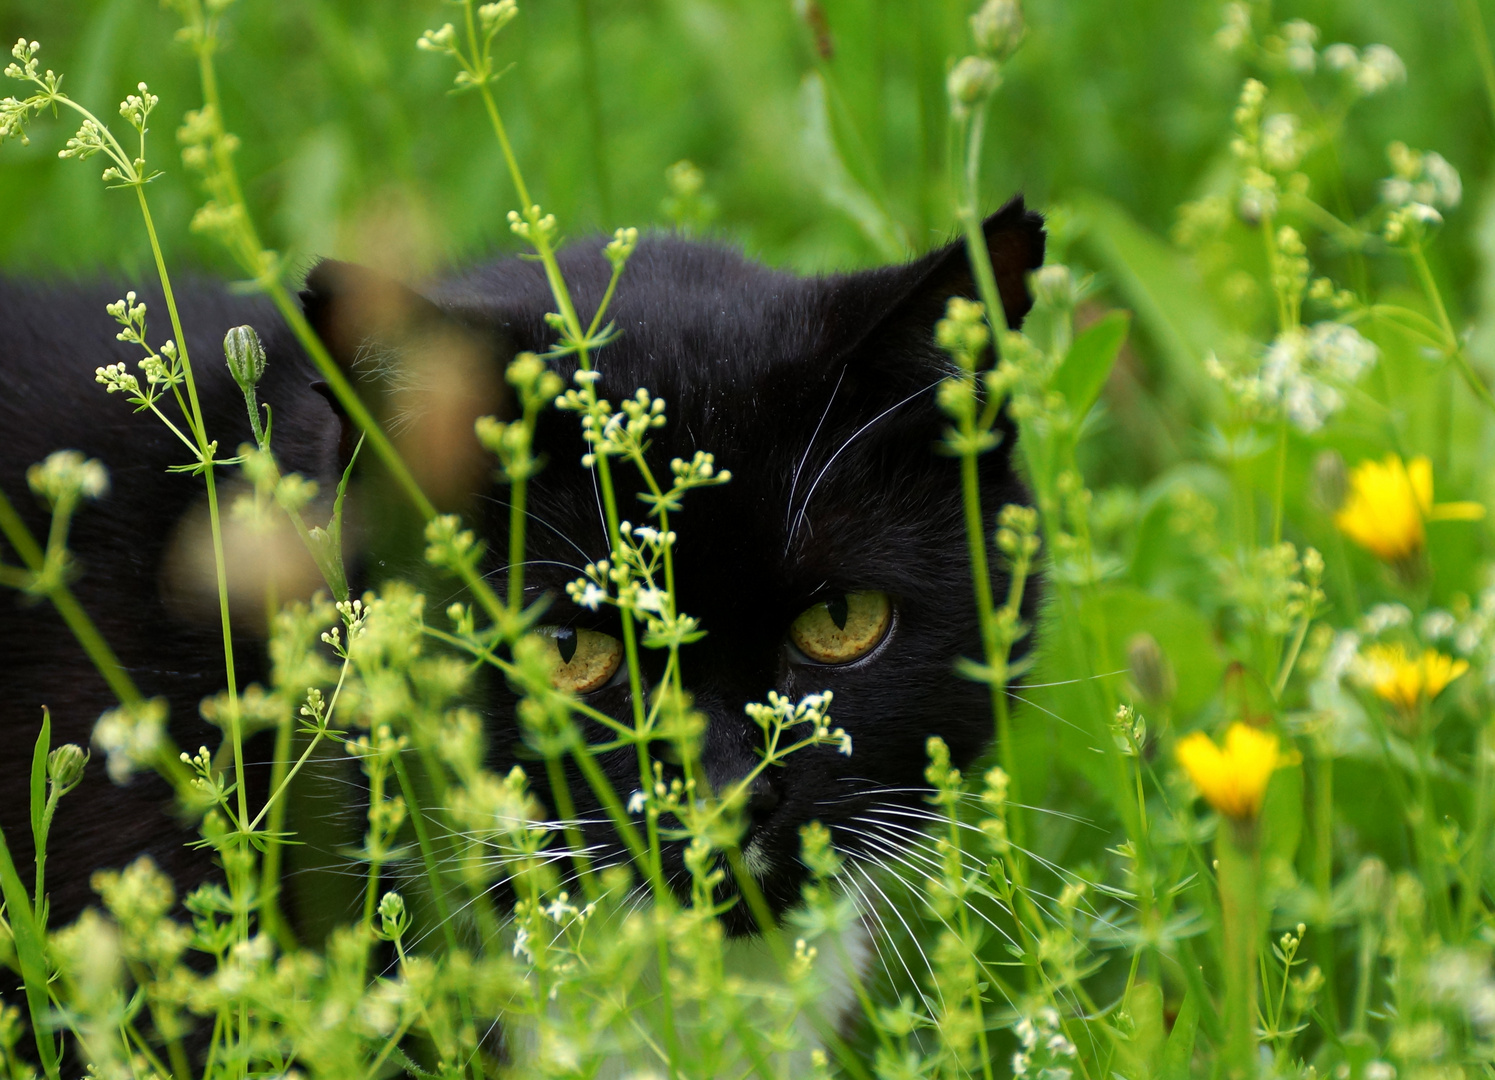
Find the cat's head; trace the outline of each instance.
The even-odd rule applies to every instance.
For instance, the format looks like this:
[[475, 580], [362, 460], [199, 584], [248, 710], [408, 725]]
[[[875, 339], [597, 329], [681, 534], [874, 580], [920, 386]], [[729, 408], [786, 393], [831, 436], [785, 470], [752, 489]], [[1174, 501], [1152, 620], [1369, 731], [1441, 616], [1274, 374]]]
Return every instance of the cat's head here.
[[[706, 724], [700, 764], [718, 791], [749, 773], [760, 758], [764, 734], [744, 709], [775, 691], [789, 699], [832, 690], [831, 721], [852, 736], [849, 756], [828, 745], [804, 749], [756, 779], [746, 813], [743, 857], [776, 911], [795, 903], [803, 882], [799, 829], [812, 820], [827, 824], [841, 851], [871, 859], [898, 848], [923, 805], [927, 738], [943, 737], [957, 765], [967, 764], [990, 742], [993, 724], [987, 689], [955, 674], [958, 658], [981, 656], [957, 461], [937, 450], [946, 423], [934, 390], [951, 369], [933, 336], [950, 296], [976, 297], [965, 245], [955, 243], [912, 263], [853, 274], [805, 278], [771, 270], [723, 247], [663, 236], [642, 239], [607, 314], [621, 335], [596, 355], [600, 393], [615, 403], [643, 387], [667, 403], [668, 424], [654, 432], [648, 458], [655, 477], [670, 477], [670, 460], [709, 450], [731, 483], [691, 492], [669, 522], [677, 534], [673, 569], [680, 610], [698, 619], [705, 636], [680, 650], [683, 680]], [[513, 258], [482, 266], [416, 296], [365, 271], [324, 263], [308, 281], [307, 312], [335, 355], [357, 373], [400, 342], [448, 335], [469, 353], [471, 413], [502, 411], [501, 366], [519, 350], [546, 352], [557, 338], [544, 316], [555, 307], [541, 266]], [[528, 487], [525, 599], [550, 601], [543, 619], [568, 681], [588, 706], [632, 727], [634, 716], [626, 665], [614, 663], [622, 630], [615, 611], [578, 606], [564, 588], [609, 551], [598, 476], [580, 463], [585, 450], [576, 415], [549, 409], [538, 424], [537, 447], [547, 464]], [[1016, 200], [984, 223], [988, 249], [1008, 321], [1017, 326], [1031, 305], [1024, 277], [1043, 260], [1042, 220]], [[597, 309], [610, 274], [600, 243], [576, 243], [559, 260], [582, 319]], [[495, 587], [504, 590], [509, 513], [508, 488], [488, 481], [468, 509], [486, 537]], [[1001, 445], [982, 459], [979, 487], [988, 528], [1002, 505], [1029, 499], [1011, 464], [1012, 432], [1004, 426]], [[524, 761], [512, 690], [494, 678], [487, 707], [493, 765]], [[652, 525], [637, 469], [616, 459], [611, 471], [621, 518]], [[621, 851], [587, 786], [572, 768], [571, 791], [589, 843]], [[639, 788], [639, 760], [631, 746], [599, 757], [622, 800]], [[665, 652], [643, 648], [644, 696], [665, 677]], [[459, 462], [475, 444], [466, 430], [443, 431], [461, 447]], [[450, 430], [471, 419], [459, 408], [437, 424]], [[548, 806], [544, 769], [531, 761], [530, 773]], [[679, 844], [670, 844], [665, 869], [681, 870]], [[999, 559], [991, 558], [993, 587], [1006, 594]], [[743, 911], [727, 918], [735, 931], [751, 928]], [[575, 362], [564, 356], [554, 362], [568, 382]], [[588, 733], [599, 743], [610, 734], [596, 723]]]

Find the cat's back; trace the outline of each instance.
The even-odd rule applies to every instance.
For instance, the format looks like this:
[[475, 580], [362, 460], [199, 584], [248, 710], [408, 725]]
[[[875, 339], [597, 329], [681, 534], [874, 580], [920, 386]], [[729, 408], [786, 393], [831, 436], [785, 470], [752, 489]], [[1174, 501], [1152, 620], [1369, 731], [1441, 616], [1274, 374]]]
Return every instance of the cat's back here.
[[[130, 291], [116, 281], [34, 282], [0, 279], [0, 490], [30, 537], [45, 545], [52, 516], [28, 486], [27, 470], [57, 450], [75, 450], [108, 469], [109, 488], [75, 510], [68, 534], [69, 590], [143, 696], [165, 698], [177, 740], [188, 745], [205, 731], [196, 706], [224, 682], [222, 644], [215, 628], [176, 612], [162, 598], [162, 563], [178, 525], [202, 497], [202, 480], [167, 470], [192, 461], [191, 451], [157, 417], [140, 411], [96, 381], [95, 369], [119, 363], [140, 377], [141, 346], [116, 339], [121, 327], [105, 309]], [[268, 300], [233, 295], [223, 284], [200, 280], [182, 282], [175, 295], [206, 426], [225, 458], [250, 436], [247, 409], [223, 359], [222, 336], [231, 326], [252, 324], [265, 340], [269, 359], [260, 397], [272, 406], [277, 446], [287, 468], [322, 477], [335, 459], [336, 436], [323, 421], [328, 407], [309, 387], [315, 373]], [[20, 796], [0, 798], [0, 825], [18, 860], [29, 859], [29, 823], [22, 778], [45, 704], [53, 717], [53, 741], [89, 745], [93, 724], [119, 702], [52, 603], [26, 590], [0, 589], [0, 773]], [[94, 755], [84, 797], [63, 802], [50, 852], [59, 868], [116, 865], [147, 851], [163, 865], [193, 876], [164, 784], [149, 776], [120, 788], [106, 779], [101, 755]], [[160, 290], [142, 288], [134, 302], [145, 303], [147, 339], [157, 351], [176, 335]], [[88, 901], [87, 874], [57, 874], [53, 902], [63, 916]], [[26, 561], [14, 540], [0, 533], [0, 563], [17, 570]], [[179, 429], [186, 430], [174, 396], [167, 392], [158, 407]]]

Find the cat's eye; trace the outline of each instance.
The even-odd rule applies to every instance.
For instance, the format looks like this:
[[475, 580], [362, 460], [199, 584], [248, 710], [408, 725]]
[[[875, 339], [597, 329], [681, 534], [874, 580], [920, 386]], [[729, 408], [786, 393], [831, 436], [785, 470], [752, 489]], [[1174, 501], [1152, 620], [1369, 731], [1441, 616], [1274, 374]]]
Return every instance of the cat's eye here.
[[556, 689], [580, 695], [590, 693], [605, 686], [617, 672], [623, 657], [623, 644], [612, 635], [584, 628], [552, 627], [539, 628], [535, 633], [546, 644], [546, 657], [550, 665], [551, 682]]
[[823, 664], [840, 664], [852, 662], [866, 656], [882, 641], [892, 621], [892, 607], [887, 594], [869, 591], [836, 594], [810, 607], [795, 619], [789, 630], [790, 641], [809, 660]]

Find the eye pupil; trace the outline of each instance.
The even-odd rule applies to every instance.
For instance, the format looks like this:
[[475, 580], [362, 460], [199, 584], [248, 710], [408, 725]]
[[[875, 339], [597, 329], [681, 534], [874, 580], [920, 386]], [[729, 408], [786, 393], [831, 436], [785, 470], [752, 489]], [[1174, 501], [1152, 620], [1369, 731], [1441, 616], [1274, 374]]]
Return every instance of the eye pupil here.
[[578, 644], [578, 637], [574, 629], [566, 628], [558, 628], [554, 634], [556, 646], [563, 663], [570, 664], [576, 652]]
[[826, 609], [829, 616], [839, 630], [845, 630], [849, 615], [849, 606], [847, 597], [843, 594], [834, 597], [826, 601]]
[[879, 591], [858, 591], [832, 595], [808, 607], [789, 627], [788, 640], [808, 662], [820, 664], [846, 664], [868, 655], [884, 638], [891, 624], [893, 612], [889, 597]]

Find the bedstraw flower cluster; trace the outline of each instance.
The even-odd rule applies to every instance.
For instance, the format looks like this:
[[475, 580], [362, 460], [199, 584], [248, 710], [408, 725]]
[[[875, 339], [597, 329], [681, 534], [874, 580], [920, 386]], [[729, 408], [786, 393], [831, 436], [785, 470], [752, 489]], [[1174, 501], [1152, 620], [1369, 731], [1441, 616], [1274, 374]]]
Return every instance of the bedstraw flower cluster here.
[[830, 691], [805, 696], [797, 703], [771, 690], [766, 704], [753, 703], [746, 706], [747, 714], [765, 733], [772, 747], [781, 735], [803, 725], [809, 725], [809, 734], [806, 738], [818, 744], [834, 745], [839, 753], [850, 757], [852, 750], [851, 736], [840, 727], [832, 728], [829, 711], [833, 695]]

